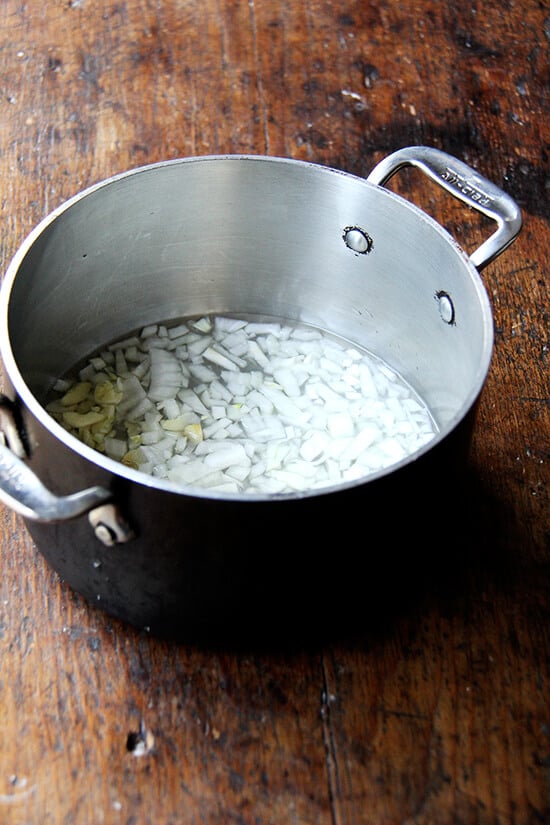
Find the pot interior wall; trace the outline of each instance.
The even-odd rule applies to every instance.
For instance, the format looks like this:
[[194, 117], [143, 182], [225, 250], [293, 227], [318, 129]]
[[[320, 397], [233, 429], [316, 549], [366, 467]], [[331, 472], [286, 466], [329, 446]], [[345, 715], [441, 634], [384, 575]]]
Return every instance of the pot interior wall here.
[[[147, 324], [209, 313], [229, 313], [278, 317], [318, 325], [367, 348], [397, 369], [422, 394], [442, 430], [471, 405], [486, 376], [492, 344], [492, 326], [487, 299], [481, 281], [451, 240], [432, 220], [388, 191], [344, 174], [291, 161], [237, 157], [193, 159], [148, 167], [97, 186], [48, 221], [27, 249], [11, 289], [8, 324], [12, 351], [24, 382], [42, 403], [53, 380], [100, 347]], [[356, 254], [343, 241], [344, 228], [361, 226], [374, 241], [370, 254]], [[449, 293], [455, 310], [455, 324], [446, 323], [441, 317], [437, 293]]]

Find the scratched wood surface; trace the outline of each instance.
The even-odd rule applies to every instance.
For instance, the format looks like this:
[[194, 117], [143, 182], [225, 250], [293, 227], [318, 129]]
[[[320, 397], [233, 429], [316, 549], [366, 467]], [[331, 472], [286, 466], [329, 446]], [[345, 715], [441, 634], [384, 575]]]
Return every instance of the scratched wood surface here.
[[[421, 0], [332, 2], [328, 0], [178, 0], [4, 0], [0, 5], [0, 252], [2, 273], [25, 235], [49, 211], [87, 185], [128, 168], [167, 158], [214, 153], [258, 153], [306, 159], [365, 176], [379, 159], [403, 145], [433, 144], [468, 162], [516, 198], [526, 222], [519, 240], [482, 274], [494, 309], [496, 338], [492, 369], [483, 394], [470, 459], [472, 485], [463, 499], [449, 501], [439, 552], [426, 561], [415, 547], [405, 568], [396, 567], [380, 598], [366, 585], [364, 620], [333, 637], [302, 639], [298, 625], [292, 638], [273, 645], [215, 649], [160, 641], [111, 619], [72, 593], [38, 554], [20, 518], [0, 507], [0, 822], [19, 825], [256, 823], [260, 825], [531, 825], [550, 821], [548, 493], [548, 306], [549, 70], [550, 8], [548, 2]], [[435, 214], [467, 249], [474, 248], [484, 229], [466, 209], [411, 173], [395, 178], [395, 188]], [[368, 524], [339, 524], [330, 541], [368, 543]], [[327, 617], [337, 610], [337, 598], [324, 606]]]

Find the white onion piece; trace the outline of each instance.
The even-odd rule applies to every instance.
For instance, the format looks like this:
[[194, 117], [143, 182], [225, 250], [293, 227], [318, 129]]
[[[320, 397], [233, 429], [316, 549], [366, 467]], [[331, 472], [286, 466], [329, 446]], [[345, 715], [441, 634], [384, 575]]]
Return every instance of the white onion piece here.
[[176, 484], [232, 494], [274, 495], [318, 489], [360, 479], [399, 461], [428, 443], [438, 431], [429, 412], [415, 392], [389, 366], [367, 352], [318, 329], [275, 321], [259, 321], [221, 316], [203, 317], [173, 324], [151, 324], [96, 353], [79, 370], [75, 379], [66, 376], [55, 381], [49, 412], [86, 443], [129, 466]]

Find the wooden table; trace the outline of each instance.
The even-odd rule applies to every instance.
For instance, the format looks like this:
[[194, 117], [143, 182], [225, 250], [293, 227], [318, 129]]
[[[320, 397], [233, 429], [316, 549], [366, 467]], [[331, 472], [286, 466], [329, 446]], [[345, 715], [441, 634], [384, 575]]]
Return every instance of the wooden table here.
[[[214, 823], [344, 825], [533, 825], [550, 821], [548, 490], [549, 429], [547, 268], [550, 258], [548, 198], [550, 5], [536, 0], [460, 3], [449, 0], [363, 0], [342, 5], [330, 0], [180, 0], [176, 3], [147, 0], [4, 0], [0, 8], [1, 126], [1, 254], [2, 272], [29, 230], [54, 207], [89, 184], [132, 167], [166, 158], [217, 153], [257, 153], [305, 159], [365, 176], [379, 159], [401, 146], [420, 144], [438, 146], [470, 164], [511, 194], [521, 207], [525, 225], [517, 242], [483, 273], [495, 315], [495, 355], [481, 402], [470, 456], [471, 495], [451, 503], [449, 530], [457, 540], [444, 542], [428, 563], [408, 564], [379, 601], [365, 603], [364, 620], [333, 637], [302, 640], [299, 625], [290, 644], [215, 649], [158, 640], [111, 619], [70, 591], [36, 551], [19, 516], [0, 508], [2, 576], [0, 587], [0, 822], [16, 825], [85, 824], [164, 825]], [[434, 213], [467, 249], [474, 249], [482, 231], [468, 210], [421, 179], [402, 174], [395, 187]], [[362, 525], [342, 524], [342, 539], [361, 542]]]

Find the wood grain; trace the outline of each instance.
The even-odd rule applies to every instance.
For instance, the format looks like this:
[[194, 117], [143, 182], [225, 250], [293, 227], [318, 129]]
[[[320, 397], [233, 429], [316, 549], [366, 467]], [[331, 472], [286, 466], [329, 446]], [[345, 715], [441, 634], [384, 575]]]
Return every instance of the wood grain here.
[[[49, 211], [86, 186], [128, 168], [166, 158], [219, 153], [275, 154], [321, 163], [365, 176], [379, 159], [403, 145], [436, 145], [472, 165], [515, 197], [524, 215], [524, 230], [514, 245], [483, 273], [495, 316], [495, 352], [472, 443], [469, 494], [448, 504], [439, 551], [424, 555], [413, 547], [383, 584], [366, 580], [362, 620], [350, 627], [338, 622], [342, 593], [326, 603], [323, 628], [333, 620], [339, 634], [304, 639], [299, 626], [278, 644], [216, 649], [170, 644], [114, 621], [69, 591], [34, 548], [22, 521], [3, 506], [0, 510], [2, 577], [0, 584], [0, 821], [10, 825], [230, 823], [269, 825], [531, 825], [550, 821], [549, 623], [548, 388], [548, 116], [550, 9], [547, 2], [358, 1], [182, 0], [59, 0], [49, 3], [4, 0], [0, 8], [0, 146], [1, 198], [0, 262], [3, 272], [25, 235]], [[469, 251], [487, 234], [487, 226], [414, 173], [403, 173], [391, 185], [437, 217]], [[368, 542], [368, 524], [338, 525], [339, 540]], [[127, 747], [148, 731], [145, 752]]]

